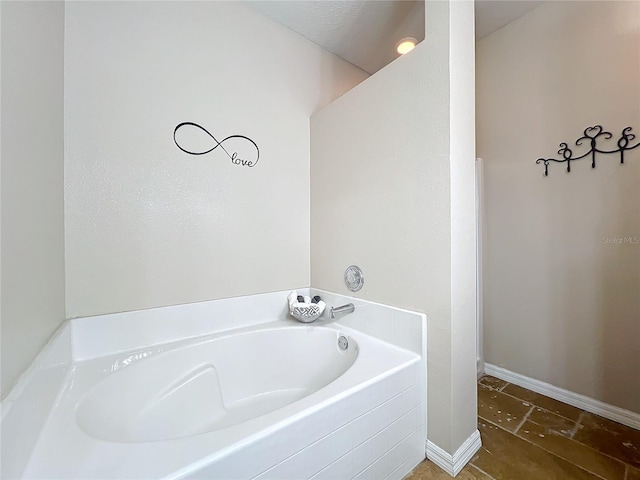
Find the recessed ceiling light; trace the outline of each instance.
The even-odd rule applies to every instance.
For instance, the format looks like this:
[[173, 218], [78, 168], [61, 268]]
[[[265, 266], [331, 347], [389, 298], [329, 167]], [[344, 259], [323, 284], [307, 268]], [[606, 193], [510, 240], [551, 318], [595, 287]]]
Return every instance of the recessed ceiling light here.
[[396, 49], [397, 53], [401, 54], [405, 54], [412, 50], [417, 44], [417, 40], [412, 37], [405, 37], [399, 41], [396, 45]]

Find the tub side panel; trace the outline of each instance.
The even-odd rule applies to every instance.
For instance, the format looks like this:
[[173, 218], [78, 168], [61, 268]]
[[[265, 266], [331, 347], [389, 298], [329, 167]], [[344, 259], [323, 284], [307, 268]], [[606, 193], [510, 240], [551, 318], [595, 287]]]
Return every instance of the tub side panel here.
[[381, 479], [399, 470], [411, 458], [412, 468], [424, 458], [424, 439], [417, 432], [424, 428], [422, 415], [423, 403], [418, 382], [420, 365], [417, 360], [391, 375], [339, 401], [298, 420], [267, 436], [233, 452], [216, 462], [202, 467], [196, 471], [183, 471], [178, 478], [202, 479], [211, 478], [240, 479], [252, 478], [261, 480], [295, 478], [351, 478], [372, 468], [377, 472], [387, 472]]

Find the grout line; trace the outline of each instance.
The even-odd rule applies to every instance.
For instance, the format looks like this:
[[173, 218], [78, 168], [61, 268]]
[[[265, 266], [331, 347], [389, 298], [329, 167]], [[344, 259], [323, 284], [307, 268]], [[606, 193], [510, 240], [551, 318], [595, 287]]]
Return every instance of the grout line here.
[[514, 435], [516, 434], [527, 420], [529, 416], [533, 411], [535, 407], [532, 403], [530, 410], [528, 411], [514, 431]]
[[[583, 415], [588, 413], [586, 411], [582, 411], [577, 422], [575, 427], [572, 430], [571, 437], [563, 437], [577, 444], [587, 448], [595, 453], [612, 460], [625, 466], [625, 473], [628, 469], [628, 465], [625, 461], [621, 459], [599, 450], [590, 445], [585, 444], [573, 438], [582, 420]], [[522, 425], [521, 424], [515, 432], [510, 432], [503, 428], [506, 431], [521, 439], [550, 453], [571, 463], [574, 462], [565, 458], [559, 454], [537, 444], [524, 437], [517, 434]], [[592, 472], [585, 467], [574, 463], [577, 466], [599, 477], [601, 476]], [[497, 427], [502, 428], [500, 425], [490, 422]], [[532, 422], [545, 428], [544, 426], [532, 421]], [[540, 408], [535, 406], [534, 406], [534, 408]]]
[[478, 467], [472, 463], [469, 463], [470, 466], [475, 469], [487, 476], [490, 480], [496, 480], [494, 477], [487, 472]]
[[[535, 450], [535, 449], [539, 449], [548, 453], [553, 456], [561, 459], [586, 472], [591, 474], [600, 479], [605, 480], [603, 477], [589, 470], [585, 466], [579, 465], [557, 453], [535, 443], [527, 438], [516, 433], [508, 430], [502, 426], [484, 418], [479, 416], [478, 418], [494, 426], [519, 440], [522, 440]], [[617, 459], [613, 459], [621, 463], [626, 466], [626, 464]], [[579, 444], [580, 443], [570, 439], [570, 441], [575, 442]], [[534, 405], [533, 408], [537, 408]]]
[[[516, 396], [502, 391], [503, 390], [497, 390], [505, 395], [515, 399], [519, 401], [527, 403], [534, 406], [542, 411], [545, 411], [557, 416], [558, 416], [571, 422], [577, 422], [577, 421], [562, 415], [558, 413], [553, 411], [537, 405], [532, 401], [520, 398]], [[546, 397], [545, 395], [539, 394], [540, 395], [547, 398], [552, 398], [550, 397]], [[581, 411], [581, 415], [585, 413], [585, 411]], [[508, 384], [507, 385], [501, 388], [505, 388]], [[561, 403], [565, 403], [560, 401], [559, 401]], [[532, 392], [535, 393], [537, 392]], [[564, 404], [567, 405], [569, 404]]]
[[577, 422], [576, 420], [576, 424], [572, 430], [569, 438], [572, 439], [573, 439], [578, 430], [580, 426], [584, 415], [585, 415], [585, 411], [582, 411], [579, 416]]
[[[524, 436], [518, 435], [517, 433], [522, 425], [519, 425], [515, 432], [512, 432], [501, 425], [478, 415], [478, 419], [490, 424], [512, 436], [525, 442], [535, 449], [539, 449], [544, 451], [555, 457], [559, 458], [588, 473], [593, 475], [598, 478], [604, 480], [608, 480], [600, 475], [590, 470], [586, 467], [578, 464], [568, 458], [566, 458], [557, 452], [555, 452], [535, 443]], [[627, 464], [621, 460], [594, 449], [575, 440], [567, 438], [572, 442], [586, 447], [601, 455], [608, 457], [613, 460], [624, 465], [626, 470]], [[532, 404], [532, 408], [525, 418], [527, 418], [529, 414], [536, 406]]]
[[516, 434], [506, 428], [501, 424], [496, 423], [493, 421], [480, 416], [478, 416], [478, 419], [488, 423], [508, 433], [508, 434], [516, 436]]
[[[532, 407], [513, 433], [501, 425], [478, 415], [478, 419], [488, 423], [526, 442], [532, 446], [541, 449], [552, 455], [562, 459], [587, 472], [597, 477], [602, 479], [603, 477], [572, 461], [529, 440], [517, 434], [517, 433], [528, 418], [533, 409], [537, 408], [551, 413], [565, 419], [573, 422], [574, 420], [563, 416], [551, 411], [538, 406], [529, 401], [501, 392], [503, 394], [523, 402], [529, 403]], [[625, 469], [625, 475], [623, 480], [628, 480], [629, 464], [619, 458], [610, 455], [574, 439], [574, 437], [578, 430], [584, 417], [588, 412], [582, 410], [571, 432], [569, 437], [564, 437], [571, 441], [588, 448], [594, 452], [624, 465]], [[482, 470], [473, 465], [477, 470]], [[506, 385], [501, 388], [506, 387]]]
[[509, 382], [506, 382], [505, 385], [504, 385], [499, 389], [497, 390], [500, 392], [509, 385]]
[[[540, 445], [533, 442], [527, 438], [516, 434], [512, 432], [512, 435], [519, 439], [520, 439], [532, 446], [546, 452], [554, 457], [561, 459], [570, 464], [600, 479], [607, 480], [600, 475], [594, 472], [587, 467], [576, 463], [572, 460], [563, 456], [557, 452], [552, 451]], [[626, 470], [626, 464], [622, 463], [625, 465], [625, 472]]]
[[622, 459], [600, 450], [591, 445], [586, 444], [575, 439], [574, 437], [578, 430], [581, 425], [584, 416], [590, 413], [586, 411], [582, 411], [578, 419], [574, 428], [572, 429], [571, 434], [568, 438], [576, 443], [585, 447], [602, 456], [606, 457], [619, 463], [622, 463], [625, 467], [625, 476], [623, 480], [627, 480], [628, 473], [630, 470], [630, 465], [626, 461]]

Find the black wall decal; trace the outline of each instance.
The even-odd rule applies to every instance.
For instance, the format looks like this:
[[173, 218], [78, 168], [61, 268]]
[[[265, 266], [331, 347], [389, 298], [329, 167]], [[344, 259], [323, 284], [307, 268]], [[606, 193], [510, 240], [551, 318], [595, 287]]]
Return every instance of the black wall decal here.
[[559, 163], [567, 162], [567, 172], [571, 172], [571, 161], [579, 160], [591, 155], [592, 163], [591, 167], [595, 169], [596, 163], [595, 164], [596, 153], [605, 154], [611, 154], [620, 153], [620, 163], [624, 163], [624, 152], [640, 146], [640, 142], [630, 147], [630, 142], [635, 139], [635, 135], [630, 133], [633, 127], [627, 127], [623, 129], [620, 137], [617, 141], [618, 148], [614, 150], [603, 150], [597, 147], [597, 142], [599, 138], [612, 139], [612, 134], [603, 130], [602, 126], [597, 125], [592, 127], [588, 127], [584, 130], [583, 135], [575, 142], [579, 147], [584, 141], [588, 141], [590, 149], [582, 155], [575, 157], [572, 150], [568, 147], [567, 143], [560, 143], [558, 153], [564, 158], [560, 159], [548, 158], [538, 158], [535, 164], [544, 163], [545, 169], [544, 176], [548, 176], [548, 166], [551, 161]]
[[[258, 163], [260, 156], [259, 148], [255, 142], [246, 136], [240, 135], [231, 135], [219, 141], [208, 131], [202, 126], [192, 122], [182, 122], [175, 127], [173, 135], [174, 142], [179, 149], [188, 154], [193, 155], [204, 155], [213, 151], [219, 147], [228, 157], [233, 164], [248, 167], [253, 167]], [[186, 127], [192, 127], [200, 130], [210, 137], [214, 143], [212, 147], [206, 150], [197, 152], [191, 151], [185, 148], [178, 143], [176, 136], [179, 130]], [[229, 140], [237, 139], [244, 148], [241, 153], [234, 149], [229, 148]], [[223, 144], [227, 141], [227, 149]], [[233, 144], [237, 147], [238, 143]]]

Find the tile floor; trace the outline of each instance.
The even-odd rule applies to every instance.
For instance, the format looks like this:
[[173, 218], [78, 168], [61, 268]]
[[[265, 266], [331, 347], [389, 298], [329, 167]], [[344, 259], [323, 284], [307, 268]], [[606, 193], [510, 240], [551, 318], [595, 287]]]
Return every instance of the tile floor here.
[[[458, 476], [456, 480], [640, 480], [640, 431], [633, 429], [490, 376], [483, 376], [478, 383], [478, 427], [481, 434], [483, 446]], [[405, 480], [445, 480], [451, 477], [429, 461], [424, 461]]]

